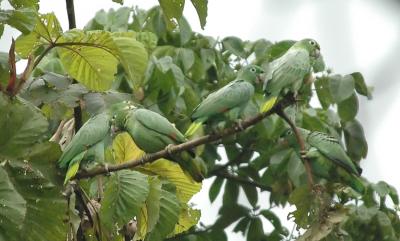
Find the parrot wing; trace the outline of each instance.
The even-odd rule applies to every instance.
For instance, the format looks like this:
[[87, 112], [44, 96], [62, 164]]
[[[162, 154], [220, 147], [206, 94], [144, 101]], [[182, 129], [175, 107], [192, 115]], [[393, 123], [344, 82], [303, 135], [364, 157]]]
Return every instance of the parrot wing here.
[[216, 91], [207, 96], [194, 110], [192, 115], [192, 119], [195, 119], [207, 117], [208, 118], [214, 115], [223, 113], [241, 105], [249, 101], [254, 92], [254, 87], [249, 83], [245, 81], [241, 80], [236, 80]]
[[337, 139], [326, 134], [321, 132], [311, 132], [308, 137], [307, 140], [308, 143], [316, 148], [325, 156], [349, 172], [354, 174], [360, 176], [361, 172], [360, 168], [356, 166], [347, 154]]
[[[298, 82], [300, 87], [304, 77], [310, 71], [311, 67], [309, 55], [308, 51], [304, 49], [297, 49], [293, 51], [289, 51], [281, 57], [277, 59], [270, 64], [270, 72], [269, 77], [267, 80], [265, 91], [267, 95], [272, 95], [276, 96], [279, 95], [280, 91]], [[299, 89], [292, 89], [292, 91], [296, 91]]]
[[111, 116], [105, 113], [101, 113], [91, 118], [86, 122], [72, 139], [65, 149], [62, 155], [58, 161], [59, 167], [64, 168], [70, 166], [70, 162], [78, 155], [88, 149], [92, 146], [101, 141], [106, 137], [110, 130], [110, 126]]
[[155, 112], [145, 109], [136, 109], [134, 115], [135, 115], [135, 119], [142, 125], [147, 128], [161, 135], [167, 136], [177, 143], [182, 143], [186, 141], [186, 139], [180, 131], [167, 119], [161, 115]]

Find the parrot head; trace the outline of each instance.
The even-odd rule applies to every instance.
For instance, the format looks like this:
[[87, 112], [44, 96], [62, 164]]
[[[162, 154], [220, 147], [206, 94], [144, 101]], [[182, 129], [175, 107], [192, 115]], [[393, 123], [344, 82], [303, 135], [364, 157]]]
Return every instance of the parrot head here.
[[[293, 146], [297, 146], [298, 144], [296, 137], [292, 129], [292, 128], [289, 127], [284, 130], [283, 134], [281, 134], [280, 139], [288, 144], [288, 145]], [[297, 127], [298, 130], [300, 134], [303, 139], [307, 139], [306, 138], [310, 132], [311, 131], [301, 128]]]
[[111, 120], [114, 131], [115, 132], [119, 130], [120, 128], [124, 126], [124, 122], [126, 117], [130, 110], [132, 110], [136, 108], [136, 107], [133, 102], [129, 101], [123, 101], [112, 105], [109, 109], [109, 113], [113, 116]]
[[260, 67], [256, 65], [247, 65], [240, 70], [238, 74], [237, 79], [241, 79], [249, 82], [259, 84], [264, 82], [262, 79], [261, 75], [265, 73], [265, 71]]
[[296, 42], [294, 46], [303, 48], [307, 49], [307, 50], [310, 54], [310, 56], [316, 59], [320, 56], [320, 46], [315, 40], [311, 39], [304, 39], [297, 42]]

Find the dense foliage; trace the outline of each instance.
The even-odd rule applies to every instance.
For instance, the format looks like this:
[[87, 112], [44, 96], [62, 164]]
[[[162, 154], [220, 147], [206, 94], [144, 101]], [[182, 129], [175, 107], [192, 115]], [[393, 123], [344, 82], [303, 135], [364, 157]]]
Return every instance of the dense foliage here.
[[[232, 36], [221, 40], [194, 32], [183, 16], [184, 0], [159, 0], [160, 5], [149, 10], [125, 7], [97, 12], [94, 18], [82, 29], [63, 30], [54, 14], [39, 13], [39, 2], [34, 0], [8, 0], [13, 9], [0, 11], [0, 37], [6, 24], [19, 30], [22, 34], [11, 44], [10, 53], [0, 53], [0, 240], [165, 240], [228, 240], [224, 229], [231, 224], [249, 240], [283, 240], [287, 239], [312, 240], [400, 240], [399, 198], [395, 189], [385, 182], [371, 183], [362, 177], [365, 193], [359, 193], [338, 176], [335, 166], [329, 168], [329, 177], [314, 176], [314, 185], [310, 187], [304, 166], [297, 149], [283, 143], [280, 138], [288, 126], [278, 115], [270, 114], [250, 128], [198, 147], [196, 151], [207, 164], [209, 178], [215, 178], [208, 195], [212, 203], [218, 195], [223, 195], [223, 205], [214, 224], [206, 227], [197, 225], [201, 213], [190, 205], [190, 198], [202, 188], [183, 172], [178, 165], [163, 159], [131, 169], [125, 169], [103, 177], [97, 176], [63, 185], [65, 170], [58, 169], [56, 162], [73, 135], [74, 109], [81, 109], [84, 121], [115, 103], [125, 100], [131, 100], [163, 115], [183, 132], [188, 128], [192, 111], [205, 96], [233, 80], [238, 70], [249, 62], [267, 68], [269, 63], [284, 54], [295, 42], [290, 40], [273, 43], [264, 39], [251, 41]], [[352, 160], [358, 162], [366, 157], [368, 148], [361, 123], [357, 120], [358, 98], [371, 98], [371, 88], [366, 85], [362, 75], [358, 72], [339, 75], [331, 72], [320, 57], [313, 67], [314, 73], [299, 92], [298, 101], [285, 109], [285, 113], [293, 119], [297, 126], [330, 134], [342, 142]], [[105, 150], [106, 161], [111, 164], [118, 164], [139, 158], [144, 154], [126, 133], [119, 133]], [[297, 208], [289, 216], [304, 232], [299, 237], [282, 226], [273, 209], [261, 209], [258, 198], [261, 192], [270, 192], [270, 207], [280, 207], [290, 204]], [[243, 120], [257, 115], [265, 98], [259, 86], [253, 99], [245, 109]], [[192, 0], [202, 27], [206, 24], [207, 0]], [[27, 59], [25, 71], [17, 76], [15, 62]], [[243, 191], [251, 206], [238, 203], [239, 190]], [[219, 125], [228, 129], [236, 121], [228, 117]], [[270, 222], [274, 228], [267, 233], [263, 228], [264, 221]], [[213, 133], [212, 126], [205, 125], [201, 133]], [[223, 165], [219, 162], [224, 151], [227, 155], [227, 163]]]

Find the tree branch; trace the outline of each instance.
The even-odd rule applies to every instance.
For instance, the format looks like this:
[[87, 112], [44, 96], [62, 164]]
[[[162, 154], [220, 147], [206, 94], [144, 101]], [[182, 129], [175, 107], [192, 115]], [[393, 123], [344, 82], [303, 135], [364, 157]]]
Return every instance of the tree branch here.
[[298, 129], [292, 120], [290, 120], [290, 119], [283, 110], [284, 109], [278, 109], [276, 113], [286, 121], [289, 125], [293, 131], [296, 137], [296, 139], [300, 147], [301, 160], [302, 159], [303, 160], [306, 170], [308, 180], [310, 187], [311, 189], [313, 184], [314, 183], [313, 180], [311, 169], [308, 158], [305, 157], [304, 154], [306, 151], [305, 143]]
[[142, 165], [146, 163], [150, 163], [158, 159], [163, 158], [168, 158], [172, 154], [188, 150], [197, 146], [213, 142], [220, 139], [225, 137], [242, 131], [246, 129], [251, 126], [255, 125], [266, 117], [294, 103], [293, 97], [287, 97], [278, 102], [273, 108], [266, 112], [257, 114], [257, 115], [242, 122], [242, 128], [237, 127], [237, 126], [225, 129], [219, 133], [206, 135], [178, 145], [171, 147], [168, 152], [166, 149], [155, 153], [149, 154], [144, 155], [143, 157], [120, 164], [114, 165], [110, 165], [103, 167], [96, 167], [90, 170], [86, 171], [79, 171], [73, 179], [79, 179], [90, 178], [95, 176], [117, 171], [125, 169], [130, 169], [137, 166]]
[[[68, 14], [69, 29], [73, 29], [76, 28], [76, 21], [75, 17], [74, 4], [73, 0], [66, 0], [67, 16]], [[76, 134], [81, 127], [82, 125], [82, 112], [80, 104], [78, 106], [74, 108], [75, 129]], [[73, 83], [77, 83], [75, 79], [73, 82]]]

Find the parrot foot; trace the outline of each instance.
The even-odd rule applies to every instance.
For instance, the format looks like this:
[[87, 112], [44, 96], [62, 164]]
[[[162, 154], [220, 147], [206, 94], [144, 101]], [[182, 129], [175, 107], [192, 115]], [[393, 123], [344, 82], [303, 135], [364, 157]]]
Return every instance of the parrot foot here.
[[302, 159], [304, 159], [308, 158], [307, 153], [307, 151], [305, 150], [301, 150], [300, 153]]
[[245, 129], [242, 124], [243, 122], [243, 120], [239, 119], [236, 121], [235, 122], [235, 127], [234, 127], [236, 131], [243, 131]]
[[175, 146], [172, 144], [170, 144], [166, 146], [165, 149], [170, 157], [172, 157], [173, 153], [172, 155], [172, 148]]
[[110, 176], [111, 175], [109, 170], [109, 166], [108, 163], [105, 163], [104, 166], [105, 171], [106, 171], [105, 175], [108, 176]]

